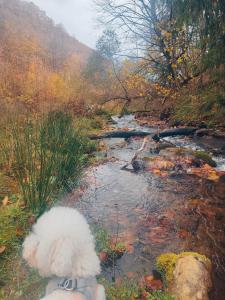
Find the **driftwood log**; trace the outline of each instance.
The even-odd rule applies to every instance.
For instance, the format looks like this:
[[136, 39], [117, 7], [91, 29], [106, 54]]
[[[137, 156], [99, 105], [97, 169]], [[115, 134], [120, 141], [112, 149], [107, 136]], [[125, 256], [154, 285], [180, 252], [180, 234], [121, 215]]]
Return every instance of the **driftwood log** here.
[[92, 135], [88, 137], [93, 140], [108, 138], [124, 138], [126, 139], [135, 136], [144, 137], [152, 135], [148, 132], [142, 131], [137, 131], [131, 130], [133, 131], [114, 131], [106, 132], [100, 135]]
[[199, 128], [190, 127], [186, 127], [184, 128], [177, 128], [166, 130], [152, 136], [153, 140], [158, 141], [162, 138], [172, 136], [178, 136], [182, 135], [186, 136], [193, 135], [196, 131]]
[[158, 141], [162, 138], [172, 136], [186, 135], [184, 136], [192, 135], [196, 132], [197, 128], [191, 127], [186, 127], [184, 128], [177, 128], [166, 130], [163, 131], [156, 134], [154, 134], [144, 131], [134, 131], [136, 130], [128, 131], [112, 131], [106, 132], [100, 135], [90, 135], [89, 138], [93, 140], [108, 138], [125, 138], [125, 139], [136, 136], [143, 137], [149, 136], [153, 138], [153, 140]]

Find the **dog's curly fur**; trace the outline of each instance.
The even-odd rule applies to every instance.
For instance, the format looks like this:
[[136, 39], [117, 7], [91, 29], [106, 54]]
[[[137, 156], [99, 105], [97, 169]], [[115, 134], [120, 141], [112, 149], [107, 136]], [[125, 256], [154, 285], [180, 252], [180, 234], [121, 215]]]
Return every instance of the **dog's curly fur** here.
[[[75, 209], [63, 207], [54, 207], [40, 217], [35, 225], [33, 226], [32, 231], [25, 240], [23, 246], [23, 257], [31, 267], [36, 268], [42, 277], [51, 277], [56, 276], [60, 278], [62, 277], [75, 278], [86, 278], [95, 276], [100, 273], [100, 262], [95, 250], [94, 240], [89, 227], [84, 217]], [[56, 300], [60, 298], [61, 300], [84, 299], [82, 295], [78, 293], [71, 293], [58, 290], [43, 299]], [[104, 291], [103, 287], [99, 286], [101, 297], [95, 299], [105, 299], [105, 297], [102, 298]]]

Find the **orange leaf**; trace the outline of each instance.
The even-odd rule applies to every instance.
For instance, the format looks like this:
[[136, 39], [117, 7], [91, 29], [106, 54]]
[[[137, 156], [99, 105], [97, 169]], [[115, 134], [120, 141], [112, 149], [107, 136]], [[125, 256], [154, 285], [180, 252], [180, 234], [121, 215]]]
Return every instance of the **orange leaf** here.
[[184, 230], [186, 229], [181, 229], [178, 234], [179, 234], [179, 237], [183, 239], [187, 237], [189, 235], [188, 231]]
[[2, 201], [2, 205], [5, 206], [9, 203], [9, 197], [7, 196], [6, 195]]
[[155, 290], [162, 289], [163, 285], [161, 281], [162, 280], [157, 280], [153, 278], [155, 277], [151, 276], [146, 276], [144, 277], [145, 283], [147, 287], [148, 288], [152, 290]]
[[16, 228], [16, 236], [19, 237], [23, 236], [24, 232], [21, 228]]
[[102, 251], [102, 252], [99, 253], [99, 255], [100, 261], [105, 262], [108, 258], [108, 254], [107, 253]]
[[130, 278], [128, 279], [134, 278], [135, 275], [134, 272], [127, 272], [126, 274], [127, 278]]
[[213, 181], [217, 181], [220, 177], [219, 174], [218, 176], [216, 172], [210, 172], [208, 176], [208, 179]]
[[1, 254], [5, 252], [6, 248], [5, 246], [0, 246], [0, 254]]

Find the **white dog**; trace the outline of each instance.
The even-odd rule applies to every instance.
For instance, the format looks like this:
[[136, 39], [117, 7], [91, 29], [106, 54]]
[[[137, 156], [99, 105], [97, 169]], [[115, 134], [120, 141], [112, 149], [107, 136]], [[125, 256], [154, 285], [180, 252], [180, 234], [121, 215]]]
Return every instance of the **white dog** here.
[[75, 209], [63, 207], [54, 207], [38, 219], [37, 223], [33, 226], [32, 231], [25, 240], [23, 246], [23, 257], [31, 267], [36, 268], [42, 277], [53, 277], [46, 289], [46, 296], [41, 300], [105, 300], [105, 293], [103, 285], [98, 285], [95, 276], [100, 273], [100, 262], [95, 250], [94, 240], [89, 227], [84, 217]]

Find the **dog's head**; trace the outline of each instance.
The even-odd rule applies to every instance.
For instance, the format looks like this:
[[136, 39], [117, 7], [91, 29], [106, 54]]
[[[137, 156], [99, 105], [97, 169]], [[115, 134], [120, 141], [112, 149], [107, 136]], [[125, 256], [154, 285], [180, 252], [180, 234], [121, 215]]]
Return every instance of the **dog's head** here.
[[31, 267], [36, 268], [42, 276], [47, 277], [53, 276], [64, 277], [83, 277], [96, 276], [100, 271], [100, 263], [95, 251], [93, 238], [90, 232], [89, 227], [85, 219], [74, 209], [66, 209], [62, 207], [60, 208], [54, 208], [41, 217], [34, 226], [32, 231], [25, 240], [23, 246], [23, 257]]

